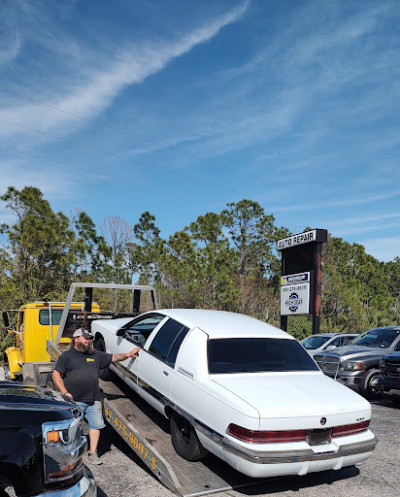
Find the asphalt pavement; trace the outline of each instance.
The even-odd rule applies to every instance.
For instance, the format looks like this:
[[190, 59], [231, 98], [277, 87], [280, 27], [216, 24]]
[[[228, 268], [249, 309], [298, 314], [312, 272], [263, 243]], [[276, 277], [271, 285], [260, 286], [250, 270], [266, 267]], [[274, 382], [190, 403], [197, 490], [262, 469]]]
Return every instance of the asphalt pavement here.
[[[393, 407], [389, 400], [381, 400], [373, 403], [371, 428], [378, 438], [378, 445], [369, 460], [355, 467], [350, 467], [337, 471], [328, 471], [320, 473], [314, 473], [300, 477], [288, 477], [271, 480], [267, 479], [258, 484], [212, 494], [216, 497], [264, 496], [273, 497], [319, 497], [327, 495], [331, 497], [400, 497], [400, 478], [398, 470], [400, 461], [400, 409]], [[98, 485], [98, 497], [171, 497], [175, 495], [161, 484], [112, 428], [108, 426], [103, 430], [99, 446], [99, 453], [104, 465], [91, 467]]]
[[[400, 497], [400, 478], [399, 474], [400, 454], [400, 409], [393, 406], [390, 400], [383, 399], [372, 403], [372, 414], [371, 429], [378, 438], [378, 445], [369, 460], [355, 467], [350, 467], [337, 471], [328, 471], [320, 473], [314, 473], [300, 477], [284, 477], [276, 479], [266, 479], [259, 483], [212, 494], [216, 497], [241, 497], [245, 496], [274, 497], [319, 497], [329, 495], [329, 497]], [[98, 497], [169, 497], [176, 495], [161, 484], [115, 431], [108, 425], [102, 431], [98, 451], [103, 464], [99, 466], [91, 466], [98, 488]], [[4, 378], [3, 371], [0, 367], [0, 380]], [[196, 467], [194, 462], [194, 475]]]

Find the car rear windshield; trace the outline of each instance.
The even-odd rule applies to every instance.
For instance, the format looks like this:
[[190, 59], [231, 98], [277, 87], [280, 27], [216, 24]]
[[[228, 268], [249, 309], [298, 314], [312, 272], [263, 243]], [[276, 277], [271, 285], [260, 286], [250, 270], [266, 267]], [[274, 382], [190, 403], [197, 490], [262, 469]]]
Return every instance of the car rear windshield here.
[[268, 338], [231, 338], [227, 339], [212, 339], [208, 341], [208, 366], [210, 374], [250, 373], [267, 372], [310, 371], [318, 371], [319, 369], [309, 355], [297, 341], [288, 339]]
[[391, 345], [400, 334], [400, 330], [395, 328], [375, 328], [367, 331], [361, 335], [352, 342], [352, 345], [359, 345], [380, 348], [386, 348], [391, 346]]

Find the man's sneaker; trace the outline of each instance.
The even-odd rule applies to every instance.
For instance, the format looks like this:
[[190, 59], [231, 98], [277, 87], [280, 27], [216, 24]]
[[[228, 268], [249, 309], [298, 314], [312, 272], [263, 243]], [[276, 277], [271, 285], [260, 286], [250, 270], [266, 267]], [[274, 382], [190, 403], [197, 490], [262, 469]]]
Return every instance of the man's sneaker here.
[[84, 459], [84, 462], [88, 464], [99, 465], [103, 464], [103, 461], [98, 457], [97, 452], [91, 453], [89, 451]]

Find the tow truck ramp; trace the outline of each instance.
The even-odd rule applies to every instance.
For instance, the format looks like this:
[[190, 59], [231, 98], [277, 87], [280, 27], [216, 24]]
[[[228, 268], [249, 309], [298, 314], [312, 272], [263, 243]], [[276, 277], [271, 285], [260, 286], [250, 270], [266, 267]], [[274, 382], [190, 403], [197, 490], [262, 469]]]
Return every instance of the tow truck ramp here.
[[99, 381], [104, 394], [104, 416], [109, 425], [116, 431], [159, 481], [171, 491], [183, 497], [193, 497], [254, 485], [264, 480], [247, 477], [236, 471], [221, 460], [210, 454], [202, 461], [190, 462], [180, 457], [173, 448], [170, 437], [168, 420], [164, 418], [135, 393], [130, 390], [121, 380], [116, 378], [111, 381]]

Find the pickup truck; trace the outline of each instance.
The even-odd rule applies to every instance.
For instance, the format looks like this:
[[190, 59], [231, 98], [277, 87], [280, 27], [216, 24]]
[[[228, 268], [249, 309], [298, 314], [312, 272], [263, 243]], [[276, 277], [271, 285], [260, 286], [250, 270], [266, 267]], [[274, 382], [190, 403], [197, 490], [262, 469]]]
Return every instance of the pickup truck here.
[[368, 399], [372, 399], [380, 396], [379, 378], [380, 374], [380, 362], [382, 357], [389, 353], [396, 351], [400, 351], [400, 326], [391, 326], [371, 329], [363, 333], [348, 346], [336, 348], [334, 351], [317, 354], [314, 355], [314, 359], [322, 371], [327, 375], [335, 379], [341, 383], [356, 391]]
[[86, 438], [82, 436], [80, 427], [82, 416], [75, 404], [52, 390], [20, 383], [0, 381], [0, 496], [8, 495], [7, 490], [11, 488], [17, 496], [32, 497], [95, 497], [97, 493], [96, 486], [92, 474], [83, 464], [82, 457], [86, 449]]
[[384, 395], [389, 397], [396, 406], [400, 407], [400, 355], [399, 351], [394, 353], [383, 356], [380, 363], [380, 371], [379, 386]]

